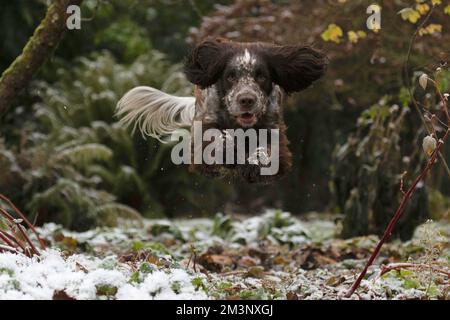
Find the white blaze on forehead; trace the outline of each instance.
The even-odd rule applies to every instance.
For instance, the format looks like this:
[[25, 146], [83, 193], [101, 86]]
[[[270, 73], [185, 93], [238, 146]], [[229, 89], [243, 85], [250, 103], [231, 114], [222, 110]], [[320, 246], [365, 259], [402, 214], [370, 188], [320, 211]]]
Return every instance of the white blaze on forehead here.
[[243, 66], [244, 67], [249, 67], [255, 64], [256, 60], [254, 56], [252, 56], [248, 50], [249, 49], [245, 49], [244, 54], [237, 57], [237, 62], [238, 64]]
[[244, 54], [243, 58], [243, 62], [247, 64], [253, 64], [255, 60], [250, 54], [248, 50], [246, 48]]

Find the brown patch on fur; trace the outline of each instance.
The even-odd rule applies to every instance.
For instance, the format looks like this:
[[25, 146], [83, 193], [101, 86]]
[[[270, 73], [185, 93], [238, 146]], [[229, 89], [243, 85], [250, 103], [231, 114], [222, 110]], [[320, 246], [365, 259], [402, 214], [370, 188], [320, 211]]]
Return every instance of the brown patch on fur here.
[[196, 106], [199, 105], [203, 105], [204, 103], [205, 98], [204, 97], [202, 94], [202, 90], [196, 85], [194, 88], [194, 96], [196, 100]]

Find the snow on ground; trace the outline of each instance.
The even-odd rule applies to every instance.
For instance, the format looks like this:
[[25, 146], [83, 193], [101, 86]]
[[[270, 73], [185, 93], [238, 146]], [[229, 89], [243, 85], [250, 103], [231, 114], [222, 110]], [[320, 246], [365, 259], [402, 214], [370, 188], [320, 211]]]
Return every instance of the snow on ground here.
[[[130, 284], [129, 280], [133, 270], [125, 264], [119, 264], [112, 269], [108, 266], [112, 256], [101, 259], [87, 256], [83, 254], [75, 254], [64, 258], [60, 250], [48, 249], [42, 253], [41, 257], [28, 258], [23, 256], [9, 253], [0, 254], [0, 299], [53, 299], [56, 292], [62, 292], [75, 299], [93, 299], [114, 296], [118, 299], [207, 299], [206, 294], [202, 291], [196, 290], [191, 282], [192, 278], [185, 270], [177, 268], [164, 271], [157, 271], [145, 275], [141, 283]], [[180, 287], [176, 294], [172, 288], [176, 284]]]
[[[334, 238], [338, 228], [332, 219], [301, 221], [284, 212], [271, 210], [260, 216], [245, 218], [218, 215], [213, 219], [157, 220], [145, 220], [139, 225], [126, 225], [114, 228], [98, 228], [83, 232], [72, 232], [50, 223], [38, 229], [49, 246], [41, 255], [32, 258], [10, 253], [0, 253], [0, 299], [343, 299], [344, 294], [354, 280], [377, 241], [377, 237], [371, 236], [343, 240]], [[412, 240], [404, 243], [397, 241], [387, 244], [352, 299], [376, 299], [449, 298], [449, 276], [432, 270], [449, 271], [450, 251], [450, 225], [442, 223], [428, 223], [419, 229]], [[408, 262], [408, 257], [422, 268], [392, 270], [380, 277], [380, 265], [396, 262]]]

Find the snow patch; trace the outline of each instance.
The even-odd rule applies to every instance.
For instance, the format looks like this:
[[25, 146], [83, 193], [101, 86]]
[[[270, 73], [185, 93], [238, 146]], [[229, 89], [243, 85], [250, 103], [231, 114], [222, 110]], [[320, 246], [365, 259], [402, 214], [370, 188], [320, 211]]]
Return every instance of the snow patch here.
[[132, 273], [131, 268], [125, 264], [121, 264], [114, 270], [104, 269], [102, 265], [107, 265], [109, 257], [102, 259], [87, 257], [83, 255], [73, 255], [65, 259], [58, 250], [48, 249], [42, 253], [41, 257], [29, 258], [18, 254], [4, 253], [0, 254], [0, 300], [7, 299], [22, 299], [51, 300], [56, 291], [63, 291], [72, 298], [79, 299], [97, 299], [106, 297], [98, 296], [97, 292], [99, 285], [117, 289], [117, 294], [110, 298], [123, 299], [206, 299], [207, 297], [202, 290], [197, 290], [191, 282], [193, 277], [184, 270], [180, 269], [172, 269], [168, 272], [158, 271], [147, 275], [141, 284], [131, 283], [129, 279]]

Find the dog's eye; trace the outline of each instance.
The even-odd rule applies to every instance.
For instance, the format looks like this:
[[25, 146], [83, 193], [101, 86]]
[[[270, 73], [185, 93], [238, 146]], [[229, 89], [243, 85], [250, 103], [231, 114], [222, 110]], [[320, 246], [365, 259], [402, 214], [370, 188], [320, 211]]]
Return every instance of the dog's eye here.
[[227, 77], [227, 81], [230, 82], [234, 82], [236, 79], [236, 74], [234, 73], [229, 73]]
[[263, 75], [258, 75], [257, 77], [257, 81], [260, 82], [265, 82], [266, 81], [266, 77]]
[[267, 78], [266, 77], [261, 71], [257, 71], [255, 75], [256, 81], [261, 83], [266, 81]]

